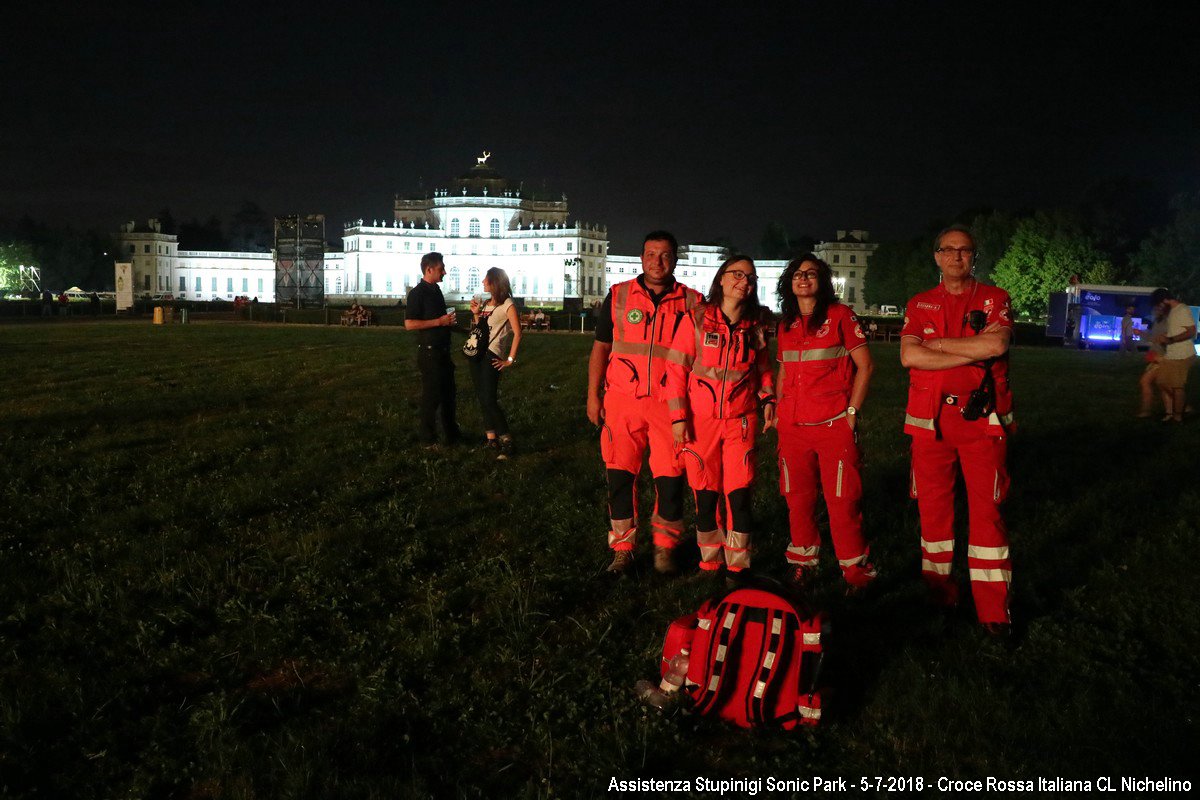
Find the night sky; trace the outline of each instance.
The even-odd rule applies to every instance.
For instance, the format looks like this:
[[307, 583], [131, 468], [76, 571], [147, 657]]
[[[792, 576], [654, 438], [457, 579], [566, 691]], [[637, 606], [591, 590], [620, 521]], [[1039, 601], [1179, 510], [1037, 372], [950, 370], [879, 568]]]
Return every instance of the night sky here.
[[347, 219], [390, 218], [393, 194], [447, 186], [486, 148], [496, 169], [516, 183], [567, 193], [573, 219], [608, 224], [614, 253], [634, 253], [645, 230], [667, 226], [686, 242], [725, 236], [754, 253], [768, 221], [826, 240], [840, 228], [867, 228], [879, 239], [909, 237], [970, 207], [1019, 209], [1071, 204], [1095, 181], [1121, 176], [1149, 179], [1164, 192], [1200, 189], [1200, 12], [1153, 11], [1153, 3], [1108, 4], [918, 3], [791, 3], [782, 10], [732, 10], [736, 4], [491, 4], [464, 13], [422, 4], [277, 5], [272, 12], [210, 2], [179, 11], [163, 3], [96, 10], [46, 3], [7, 16], [0, 76], [0, 218], [23, 215], [107, 231], [168, 206], [177, 219], [229, 217], [247, 199], [273, 214], [325, 213], [332, 238]]

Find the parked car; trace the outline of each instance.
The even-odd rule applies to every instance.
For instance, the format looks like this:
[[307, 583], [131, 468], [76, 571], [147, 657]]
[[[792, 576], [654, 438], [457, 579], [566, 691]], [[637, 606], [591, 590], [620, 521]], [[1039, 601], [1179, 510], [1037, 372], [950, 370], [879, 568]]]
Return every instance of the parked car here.
[[152, 296], [151, 299], [152, 302], [169, 302], [175, 299], [173, 293], [159, 293]]

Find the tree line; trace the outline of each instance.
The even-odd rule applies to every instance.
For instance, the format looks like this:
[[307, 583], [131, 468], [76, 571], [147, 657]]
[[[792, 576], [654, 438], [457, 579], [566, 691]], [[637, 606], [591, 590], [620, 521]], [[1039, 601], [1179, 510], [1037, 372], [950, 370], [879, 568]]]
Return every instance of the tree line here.
[[[1050, 293], [1066, 289], [1073, 275], [1086, 283], [1164, 286], [1189, 302], [1200, 302], [1200, 192], [1182, 193], [1168, 200], [1156, 199], [1148, 186], [1130, 181], [1114, 181], [1096, 187], [1085, 201], [1074, 208], [1017, 212], [978, 209], [958, 217], [976, 234], [976, 275], [1007, 290], [1018, 315], [1037, 318], [1046, 315]], [[902, 304], [937, 279], [932, 257], [933, 238], [943, 225], [931, 225], [919, 235], [903, 241], [881, 243], [871, 260], [864, 295], [868, 305]]]

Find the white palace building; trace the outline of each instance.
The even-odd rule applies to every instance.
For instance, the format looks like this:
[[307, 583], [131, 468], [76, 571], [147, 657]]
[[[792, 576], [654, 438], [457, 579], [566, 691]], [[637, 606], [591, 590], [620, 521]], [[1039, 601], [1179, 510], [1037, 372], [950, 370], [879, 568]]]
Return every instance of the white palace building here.
[[[640, 274], [640, 255], [611, 255], [605, 226], [568, 221], [567, 198], [549, 199], [513, 187], [487, 163], [491, 154], [485, 152], [468, 172], [455, 180], [451, 189], [435, 189], [430, 197], [395, 199], [393, 219], [367, 223], [360, 219], [342, 226], [343, 252], [327, 251], [324, 255], [325, 297], [335, 302], [396, 303], [421, 279], [420, 257], [430, 251], [442, 252], [448, 272], [441, 287], [449, 302], [463, 302], [480, 292], [483, 274], [494, 265], [507, 271], [515, 295], [534, 307], [591, 306], [603, 299], [610, 285]], [[164, 233], [156, 219], [146, 225], [124, 224], [118, 236], [118, 260], [130, 263], [135, 293], [145, 296], [168, 294], [182, 300], [232, 300], [238, 296], [256, 297], [263, 302], [274, 302], [275, 266], [274, 253], [178, 250], [177, 235]], [[862, 295], [869, 258], [877, 247], [863, 230], [839, 231], [837, 241], [819, 244], [815, 252], [832, 266], [839, 295], [858, 312], [864, 310]], [[706, 294], [722, 258], [722, 249], [714, 245], [681, 245], [675, 276], [682, 282]], [[773, 290], [786, 261], [757, 260], [761, 303], [778, 309]]]

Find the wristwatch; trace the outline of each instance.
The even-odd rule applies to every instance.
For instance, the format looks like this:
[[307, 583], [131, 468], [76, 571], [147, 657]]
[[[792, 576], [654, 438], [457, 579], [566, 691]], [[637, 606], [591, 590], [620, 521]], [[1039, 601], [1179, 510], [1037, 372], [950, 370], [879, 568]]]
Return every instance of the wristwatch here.
[[507, 358], [507, 362], [510, 363], [515, 363], [515, 361], [514, 357], [510, 356], [508, 357]]
[[851, 405], [846, 408], [846, 414], [852, 417], [856, 416], [858, 412], [857, 408]]

